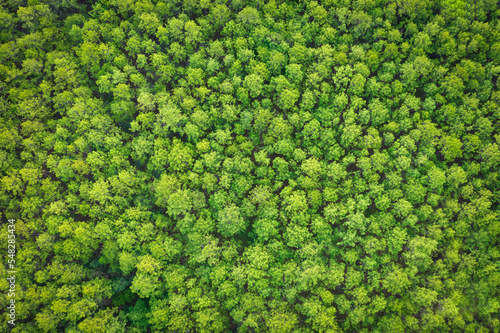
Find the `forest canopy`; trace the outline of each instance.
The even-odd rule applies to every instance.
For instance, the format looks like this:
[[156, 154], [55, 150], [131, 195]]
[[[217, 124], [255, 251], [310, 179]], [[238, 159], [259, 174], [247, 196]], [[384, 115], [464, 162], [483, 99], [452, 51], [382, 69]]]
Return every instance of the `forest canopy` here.
[[[16, 325], [1, 320], [0, 332], [400, 332], [500, 332], [500, 177], [500, 3], [496, 0], [319, 0], [199, 0], [4, 0], [0, 6], [0, 198], [1, 216], [0, 239], [5, 250], [9, 240], [8, 218], [16, 221]], [[0, 307], [7, 310], [9, 283], [4, 277], [0, 282]], [[7, 251], [2, 252], [1, 276], [8, 276]]]

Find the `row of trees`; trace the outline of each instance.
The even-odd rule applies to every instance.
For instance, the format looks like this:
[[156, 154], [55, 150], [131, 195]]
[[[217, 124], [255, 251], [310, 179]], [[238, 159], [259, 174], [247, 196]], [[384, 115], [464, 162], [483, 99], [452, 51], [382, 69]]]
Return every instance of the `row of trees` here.
[[[15, 218], [18, 245], [19, 289], [16, 327], [1, 322], [0, 328], [14, 332], [149, 332], [156, 331], [223, 332], [443, 332], [448, 331], [499, 332], [499, 220], [500, 110], [500, 42], [498, 1], [218, 1], [97, 1], [90, 5], [74, 1], [6, 1], [0, 8], [0, 153], [2, 218]], [[1, 241], [7, 245], [7, 226], [2, 225]], [[7, 292], [1, 293], [0, 303], [6, 307]], [[0, 289], [5, 292], [9, 285], [3, 280]]]

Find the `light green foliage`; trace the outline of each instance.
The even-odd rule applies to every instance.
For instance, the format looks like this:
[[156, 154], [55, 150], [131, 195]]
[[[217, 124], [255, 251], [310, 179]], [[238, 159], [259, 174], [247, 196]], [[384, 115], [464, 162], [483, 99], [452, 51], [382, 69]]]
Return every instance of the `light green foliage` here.
[[234, 206], [228, 206], [221, 210], [218, 214], [218, 229], [221, 233], [223, 235], [227, 237], [238, 233], [242, 231], [245, 227], [246, 223], [244, 219], [241, 215], [239, 207]]
[[437, 241], [423, 237], [419, 237], [411, 240], [408, 244], [408, 251], [403, 254], [407, 259], [411, 263], [424, 270], [432, 263], [431, 255], [436, 249], [437, 245]]
[[155, 186], [155, 195], [157, 199], [156, 203], [157, 205], [166, 207], [168, 200], [172, 194], [176, 192], [180, 187], [180, 185], [176, 177], [167, 174], [163, 174], [157, 182]]
[[160, 263], [150, 256], [146, 256], [136, 265], [137, 269], [137, 273], [132, 282], [131, 291], [136, 293], [142, 298], [146, 298], [152, 296], [155, 290], [159, 287], [157, 283], [160, 267]]
[[406, 242], [407, 235], [405, 231], [399, 227], [395, 227], [392, 231], [391, 235], [388, 239], [389, 250], [391, 254], [395, 255], [399, 253], [403, 248], [403, 246]]
[[183, 215], [189, 212], [192, 206], [190, 193], [185, 190], [181, 190], [176, 192], [169, 196], [168, 201], [168, 209], [167, 207], [168, 214], [174, 216]]
[[166, 135], [170, 129], [172, 132], [181, 132], [184, 124], [187, 117], [181, 113], [179, 109], [176, 106], [169, 103], [169, 104], [160, 108], [157, 115], [156, 130], [155, 132], [159, 135]]
[[432, 190], [437, 190], [439, 193], [446, 181], [446, 179], [445, 172], [440, 169], [436, 167], [434, 167], [429, 171], [428, 176], [428, 182]]
[[152, 34], [156, 32], [160, 24], [160, 22], [158, 18], [155, 13], [142, 13], [140, 19], [139, 27], [145, 31], [149, 34]]
[[321, 176], [322, 171], [322, 167], [320, 163], [316, 159], [312, 158], [313, 159], [308, 159], [302, 162], [301, 168], [303, 172], [304, 172], [312, 178], [316, 180]]
[[175, 142], [172, 147], [168, 155], [167, 159], [170, 165], [170, 169], [174, 171], [180, 171], [185, 170], [190, 168], [193, 162], [191, 149], [190, 149], [180, 142]]
[[389, 271], [382, 283], [382, 286], [386, 289], [392, 294], [398, 294], [403, 293], [406, 288], [410, 285], [407, 274], [400, 268], [394, 265], [390, 272]]
[[254, 98], [258, 97], [261, 93], [263, 88], [262, 83], [263, 85], [263, 80], [259, 75], [253, 74], [249, 74], [251, 75], [246, 76], [244, 80], [244, 83], [247, 88], [250, 92], [250, 97]]
[[[6, 245], [16, 241], [15, 265], [9, 270], [16, 270], [16, 325], [0, 322], [2, 332], [499, 332], [499, 220], [500, 112], [500, 30], [498, 4], [495, 0], [294, 1], [192, 0], [179, 1], [117, 0], [92, 2], [70, 1], [8, 0], [0, 6], [0, 202], [0, 238]], [[9, 303], [7, 279], [0, 286]], [[15, 232], [4, 221], [15, 218]]]
[[456, 158], [461, 157], [462, 157], [462, 151], [461, 149], [463, 145], [461, 141], [456, 138], [448, 137], [444, 139], [443, 148], [442, 152], [445, 158], [445, 159], [450, 161]]
[[299, 92], [295, 89], [285, 89], [280, 93], [280, 98], [281, 104], [284, 110], [288, 110], [292, 108], [298, 100], [300, 96]]
[[250, 7], [245, 7], [245, 8], [237, 14], [238, 18], [242, 23], [246, 25], [251, 24], [259, 24], [260, 22], [259, 12], [254, 8]]

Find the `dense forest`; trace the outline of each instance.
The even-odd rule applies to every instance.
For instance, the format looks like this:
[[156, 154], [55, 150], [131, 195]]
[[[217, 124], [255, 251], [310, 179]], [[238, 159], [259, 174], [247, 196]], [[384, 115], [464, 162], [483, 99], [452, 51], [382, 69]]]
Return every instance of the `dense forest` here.
[[[500, 332], [500, 82], [500, 3], [496, 0], [107, 0], [2, 0], [0, 7], [0, 238], [2, 253], [0, 292], [1, 332], [404, 332]], [[7, 320], [9, 292], [7, 244], [15, 233], [17, 274], [15, 326]], [[14, 234], [7, 219], [15, 221]]]

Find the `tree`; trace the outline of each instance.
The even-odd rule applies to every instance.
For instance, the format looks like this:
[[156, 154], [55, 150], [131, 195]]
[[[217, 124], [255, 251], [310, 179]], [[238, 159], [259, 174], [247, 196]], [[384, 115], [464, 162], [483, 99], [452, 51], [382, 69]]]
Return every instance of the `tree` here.
[[191, 167], [193, 162], [192, 154], [192, 150], [184, 145], [180, 141], [174, 140], [173, 144], [172, 149], [168, 155], [167, 160], [169, 164], [171, 170], [178, 171], [185, 170], [186, 167]]
[[278, 332], [288, 332], [293, 331], [297, 324], [298, 321], [297, 316], [289, 313], [277, 312], [272, 313], [270, 317], [266, 320], [266, 324], [271, 331]]
[[428, 182], [431, 188], [439, 193], [441, 192], [442, 188], [446, 181], [446, 179], [445, 172], [436, 167], [433, 167], [428, 173]]
[[221, 210], [218, 214], [218, 223], [217, 228], [220, 233], [224, 236], [229, 237], [239, 233], [246, 227], [246, 222], [241, 215], [240, 210], [237, 206], [228, 206]]
[[137, 273], [133, 279], [131, 287], [131, 291], [137, 293], [140, 297], [145, 298], [152, 296], [157, 288], [159, 288], [159, 284], [157, 283], [159, 275], [160, 264], [157, 260], [150, 256], [146, 256], [136, 264], [137, 269]]
[[394, 265], [388, 273], [386, 277], [382, 282], [382, 286], [389, 291], [392, 295], [403, 293], [408, 286], [410, 285], [410, 281], [408, 279], [408, 275], [400, 268]]
[[156, 204], [160, 206], [166, 207], [168, 203], [168, 200], [173, 193], [177, 192], [180, 188], [180, 184], [176, 177], [168, 175], [165, 172], [161, 177], [156, 183], [154, 187], [156, 199]]
[[140, 20], [139, 27], [145, 31], [149, 34], [151, 34], [155, 33], [158, 29], [160, 25], [160, 21], [155, 13], [142, 13], [140, 17]]
[[432, 262], [432, 253], [436, 250], [437, 246], [437, 241], [420, 236], [409, 241], [408, 246], [408, 250], [403, 254], [408, 261], [417, 266], [420, 270], [425, 271], [429, 267]]
[[257, 219], [253, 225], [255, 232], [259, 239], [263, 241], [267, 241], [279, 235], [279, 223], [278, 221], [267, 218], [263, 218], [261, 219]]
[[245, 7], [243, 10], [238, 13], [238, 19], [245, 25], [255, 25], [260, 23], [260, 20], [259, 13], [255, 8], [249, 7]]
[[263, 80], [259, 75], [253, 74], [249, 74], [251, 75], [246, 76], [244, 80], [244, 83], [247, 88], [250, 92], [250, 97], [254, 98], [258, 97], [262, 92], [263, 88]]
[[168, 199], [168, 213], [173, 216], [184, 215], [190, 211], [192, 207], [192, 199], [189, 193], [185, 190], [180, 190], [170, 195]]
[[447, 161], [451, 161], [458, 157], [462, 157], [462, 153], [461, 149], [463, 145], [461, 141], [459, 139], [451, 137], [445, 137], [444, 140], [442, 152], [444, 156]]
[[287, 66], [286, 67], [286, 73], [287, 77], [291, 80], [292, 83], [296, 84], [300, 84], [302, 81], [304, 75], [300, 64], [291, 64]]
[[320, 163], [315, 159], [308, 159], [303, 162], [301, 167], [303, 171], [304, 172], [314, 179], [318, 179], [320, 176], [322, 172], [322, 168]]
[[497, 144], [496, 143], [492, 143], [492, 144], [487, 145], [484, 149], [481, 155], [482, 158], [486, 167], [489, 168], [497, 166], [500, 162], [500, 150]]
[[288, 110], [292, 109], [295, 104], [298, 100], [300, 96], [297, 90], [294, 89], [290, 90], [291, 89], [287, 89], [283, 90], [280, 96], [281, 105], [284, 110]]
[[389, 251], [392, 255], [396, 255], [403, 249], [403, 245], [406, 243], [407, 235], [406, 231], [405, 230], [398, 227], [396, 227], [392, 232], [390, 238], [388, 238]]

